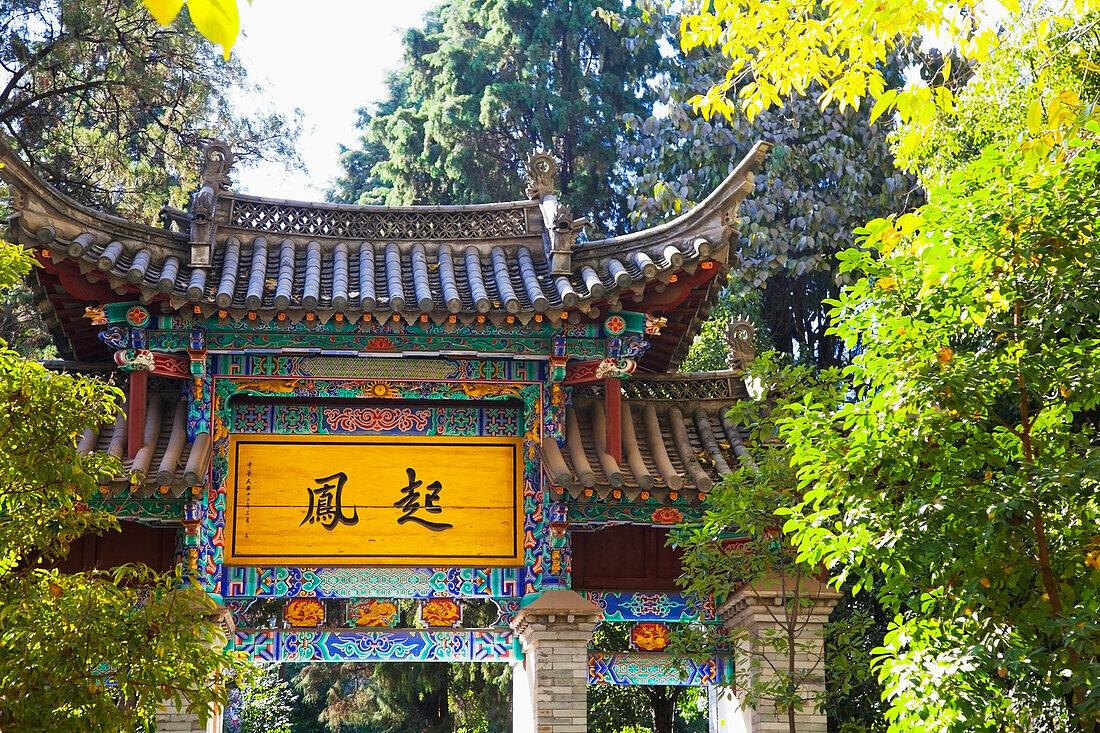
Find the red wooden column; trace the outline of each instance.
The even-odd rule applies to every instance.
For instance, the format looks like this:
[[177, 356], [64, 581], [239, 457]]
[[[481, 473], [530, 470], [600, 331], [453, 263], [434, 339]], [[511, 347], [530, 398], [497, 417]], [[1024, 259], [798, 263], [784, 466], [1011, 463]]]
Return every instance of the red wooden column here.
[[622, 462], [621, 417], [621, 380], [617, 378], [606, 378], [605, 383], [606, 442], [607, 452], [614, 460], [618, 464]]
[[143, 446], [145, 431], [145, 419], [147, 382], [148, 372], [141, 370], [130, 371], [129, 390], [127, 405], [127, 457], [133, 459]]

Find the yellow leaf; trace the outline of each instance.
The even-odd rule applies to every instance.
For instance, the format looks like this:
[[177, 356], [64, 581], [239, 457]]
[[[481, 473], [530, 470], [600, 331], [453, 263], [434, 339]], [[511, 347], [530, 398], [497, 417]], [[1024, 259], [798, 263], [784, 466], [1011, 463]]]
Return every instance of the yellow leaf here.
[[1061, 112], [1061, 104], [1058, 98], [1055, 98], [1050, 100], [1047, 113], [1048, 117], [1048, 128], [1054, 128], [1058, 126], [1058, 122]]
[[873, 124], [880, 116], [891, 108], [897, 95], [897, 89], [890, 89], [879, 96], [871, 110], [869, 122]]
[[1031, 102], [1028, 109], [1027, 120], [1028, 128], [1031, 133], [1036, 134], [1041, 132], [1043, 124], [1043, 110], [1040, 101], [1036, 99]]
[[183, 6], [183, 0], [143, 0], [145, 6], [157, 22], [163, 26], [167, 26], [176, 18]]
[[229, 52], [234, 44], [240, 29], [238, 10], [235, 0], [190, 0], [187, 5], [192, 21], [201, 34], [211, 41], [223, 47], [225, 58], [229, 59]]
[[1080, 106], [1081, 102], [1080, 98], [1076, 92], [1072, 90], [1062, 90], [1058, 95], [1062, 103], [1070, 107], [1076, 107]]

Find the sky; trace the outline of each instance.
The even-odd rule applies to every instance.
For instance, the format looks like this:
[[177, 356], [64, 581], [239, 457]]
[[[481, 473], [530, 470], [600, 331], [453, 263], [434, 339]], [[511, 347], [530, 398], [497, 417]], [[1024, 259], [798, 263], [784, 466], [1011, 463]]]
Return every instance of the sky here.
[[275, 198], [311, 201], [321, 200], [328, 183], [340, 173], [338, 145], [354, 147], [360, 133], [354, 128], [356, 109], [383, 97], [385, 71], [399, 66], [403, 30], [417, 25], [436, 0], [255, 0], [240, 4], [242, 35], [231, 51], [247, 68], [251, 79], [266, 87], [263, 100], [238, 94], [237, 103], [252, 109], [269, 105], [289, 116], [296, 107], [303, 111], [303, 131], [297, 147], [308, 171], [290, 171], [275, 165], [233, 170], [236, 191]]

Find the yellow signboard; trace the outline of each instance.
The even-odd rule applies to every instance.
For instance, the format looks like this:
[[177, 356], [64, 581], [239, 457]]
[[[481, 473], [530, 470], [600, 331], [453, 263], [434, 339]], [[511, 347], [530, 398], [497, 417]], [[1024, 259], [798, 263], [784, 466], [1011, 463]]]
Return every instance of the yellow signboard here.
[[522, 564], [522, 438], [302, 436], [236, 435], [230, 437], [226, 521], [225, 563], [241, 565], [481, 565], [498, 566]]

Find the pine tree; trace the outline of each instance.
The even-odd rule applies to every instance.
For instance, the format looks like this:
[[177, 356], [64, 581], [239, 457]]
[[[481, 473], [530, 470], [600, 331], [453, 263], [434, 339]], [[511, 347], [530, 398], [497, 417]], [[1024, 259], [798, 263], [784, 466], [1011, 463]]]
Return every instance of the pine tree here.
[[513, 200], [521, 190], [522, 164], [527, 154], [539, 148], [552, 152], [559, 161], [558, 191], [576, 214], [590, 216], [593, 235], [623, 231], [628, 207], [623, 191], [638, 163], [621, 161], [616, 151], [634, 141], [637, 133], [621, 127], [621, 114], [648, 115], [654, 95], [648, 82], [656, 75], [659, 55], [655, 47], [643, 45], [597, 20], [593, 12], [620, 4], [603, 0], [456, 0], [439, 5], [429, 16], [424, 27], [407, 32], [404, 67], [390, 78], [389, 100], [361, 114], [362, 149], [344, 152], [345, 175], [330, 194], [337, 201], [450, 204]]

